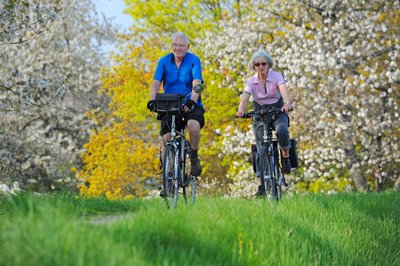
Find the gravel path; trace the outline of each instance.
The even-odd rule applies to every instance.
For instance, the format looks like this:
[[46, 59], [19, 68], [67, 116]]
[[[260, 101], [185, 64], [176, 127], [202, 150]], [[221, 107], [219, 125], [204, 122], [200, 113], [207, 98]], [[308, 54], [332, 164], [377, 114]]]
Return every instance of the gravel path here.
[[93, 224], [112, 224], [116, 222], [125, 220], [133, 216], [131, 215], [133, 214], [108, 214], [106, 215], [98, 215], [84, 219], [83, 221]]

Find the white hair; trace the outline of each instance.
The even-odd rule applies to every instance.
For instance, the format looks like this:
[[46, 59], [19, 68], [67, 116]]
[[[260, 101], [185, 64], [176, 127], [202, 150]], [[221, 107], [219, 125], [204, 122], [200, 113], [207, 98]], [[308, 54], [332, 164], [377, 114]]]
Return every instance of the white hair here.
[[260, 58], [265, 58], [267, 61], [269, 67], [272, 68], [273, 66], [273, 61], [271, 56], [264, 50], [259, 50], [253, 54], [248, 64], [248, 68], [251, 70], [255, 70], [255, 61]]
[[189, 40], [186, 34], [185, 34], [181, 32], [177, 32], [173, 34], [171, 38], [171, 42], [172, 41], [176, 38], [183, 38], [185, 42], [185, 44], [189, 45], [187, 44], [189, 44]]

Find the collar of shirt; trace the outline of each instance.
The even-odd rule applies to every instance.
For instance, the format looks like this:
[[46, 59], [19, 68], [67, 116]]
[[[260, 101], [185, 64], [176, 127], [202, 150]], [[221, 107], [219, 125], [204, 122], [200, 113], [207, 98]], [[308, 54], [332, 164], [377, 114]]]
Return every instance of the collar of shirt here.
[[[251, 79], [249, 79], [251, 83], [256, 83], [258, 84], [259, 82], [258, 73], [254, 74], [254, 75], [249, 78]], [[271, 75], [270, 75], [272, 70], [270, 69], [268, 69], [266, 81], [273, 81], [270, 79]]]
[[[173, 63], [175, 63], [175, 57], [173, 53], [169, 54], [171, 55], [170, 61]], [[187, 51], [181, 61], [182, 63], [186, 57], [187, 53]]]

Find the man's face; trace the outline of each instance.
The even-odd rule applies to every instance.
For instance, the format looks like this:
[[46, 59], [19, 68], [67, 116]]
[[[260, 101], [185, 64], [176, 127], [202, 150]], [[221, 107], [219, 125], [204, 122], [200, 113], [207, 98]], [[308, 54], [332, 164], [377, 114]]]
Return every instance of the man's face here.
[[173, 40], [171, 46], [172, 51], [175, 57], [182, 58], [184, 57], [189, 48], [189, 45], [185, 43], [185, 39], [182, 37], [178, 37], [174, 39]]

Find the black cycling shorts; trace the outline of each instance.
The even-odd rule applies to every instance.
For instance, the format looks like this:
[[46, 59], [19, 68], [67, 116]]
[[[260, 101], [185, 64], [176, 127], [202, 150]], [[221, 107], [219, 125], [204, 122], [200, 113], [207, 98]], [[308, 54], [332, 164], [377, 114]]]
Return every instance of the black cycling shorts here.
[[[205, 112], [203, 108], [199, 106], [196, 105], [194, 109], [194, 110], [186, 112], [182, 111], [182, 121], [176, 120], [176, 129], [180, 131], [185, 127], [188, 120], [195, 120], [199, 122], [200, 126], [200, 128], [203, 128], [205, 123], [204, 112]], [[159, 117], [157, 118], [161, 120], [161, 126], [160, 135], [162, 136], [170, 132], [171, 130], [171, 116], [164, 114], [162, 115], [157, 116]]]

